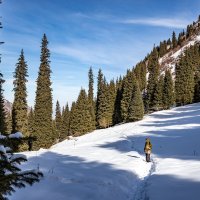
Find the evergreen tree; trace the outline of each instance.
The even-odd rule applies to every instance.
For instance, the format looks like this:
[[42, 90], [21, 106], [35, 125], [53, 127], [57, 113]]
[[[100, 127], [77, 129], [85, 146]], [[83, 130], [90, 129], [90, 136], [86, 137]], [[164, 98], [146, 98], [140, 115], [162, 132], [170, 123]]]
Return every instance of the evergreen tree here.
[[101, 70], [101, 68], [98, 73], [98, 78], [97, 91], [97, 95], [96, 112], [96, 117], [97, 127], [100, 128], [106, 128], [108, 126], [108, 122], [106, 117], [107, 107], [107, 96], [106, 89], [107, 89], [105, 77], [103, 79], [103, 74]]
[[177, 47], [177, 42], [178, 44], [175, 32], [173, 30], [172, 37], [172, 47], [173, 49]]
[[123, 90], [121, 104], [121, 111], [122, 119], [125, 123], [127, 121], [128, 113], [128, 111], [130, 104], [132, 96], [132, 93], [134, 85], [134, 75], [132, 71], [128, 70], [125, 79], [124, 77]]
[[148, 64], [149, 78], [148, 76], [147, 92], [145, 102], [145, 106], [147, 111], [152, 108], [155, 107], [156, 102], [155, 101], [155, 93], [156, 87], [158, 80], [159, 73], [159, 69], [158, 54], [156, 48], [154, 48], [152, 53], [151, 54], [150, 58], [149, 56]]
[[122, 79], [120, 76], [119, 81], [117, 78], [116, 85], [116, 94], [114, 106], [113, 119], [113, 124], [117, 124], [121, 122], [122, 122], [121, 112], [121, 108], [122, 92], [123, 94], [122, 90], [123, 86], [122, 88]]
[[163, 94], [163, 101], [164, 107], [165, 109], [169, 109], [174, 103], [174, 90], [173, 81], [172, 77], [171, 72], [170, 70], [166, 70], [165, 73], [164, 81]]
[[167, 44], [165, 40], [162, 42], [160, 42], [159, 55], [161, 57], [162, 57], [166, 54], [167, 50]]
[[15, 188], [21, 188], [26, 186], [26, 184], [31, 185], [35, 182], [38, 182], [40, 177], [43, 176], [41, 172], [34, 170], [22, 171], [19, 166], [21, 163], [27, 161], [27, 159], [19, 155], [17, 157], [13, 155], [12, 150], [5, 144], [10, 144], [15, 140], [21, 140], [13, 138], [11, 139], [2, 135], [0, 135], [0, 164], [0, 186], [1, 184], [0, 191], [0, 199], [3, 200], [7, 200], [9, 199], [4, 196], [7, 195], [11, 195], [11, 193], [15, 191]]
[[10, 112], [7, 112], [6, 115], [6, 134], [10, 134], [12, 131], [12, 116]]
[[28, 131], [27, 128], [27, 108], [28, 110], [27, 101], [27, 93], [26, 84], [28, 75], [27, 66], [24, 56], [24, 53], [22, 49], [20, 56], [16, 65], [16, 68], [14, 74], [14, 83], [13, 81], [14, 87], [14, 100], [12, 110], [12, 132], [14, 132], [14, 133], [19, 131], [24, 133], [26, 137]]
[[62, 129], [60, 137], [61, 141], [65, 139], [66, 139], [69, 134], [69, 124], [70, 114], [68, 105], [67, 103], [64, 109], [63, 108], [62, 117]]
[[76, 126], [75, 111], [76, 106], [76, 102], [72, 102], [70, 113], [69, 118], [69, 135], [73, 135], [73, 131], [74, 127], [72, 126]]
[[172, 43], [170, 39], [170, 37], [167, 41], [167, 50], [170, 50], [172, 45]]
[[0, 73], [0, 133], [5, 133], [7, 128], [6, 125], [6, 114], [4, 106], [4, 102], [3, 91], [3, 87], [2, 87], [4, 82], [2, 73]]
[[134, 71], [135, 75], [139, 85], [140, 91], [144, 91], [146, 88], [146, 81], [147, 83], [146, 78], [146, 73], [147, 73], [145, 61], [141, 61], [143, 62], [138, 63], [136, 66], [133, 71]]
[[31, 106], [30, 112], [28, 114], [28, 135], [31, 136], [33, 135], [35, 129], [34, 126], [34, 112], [32, 107]]
[[42, 41], [41, 51], [40, 62], [40, 66], [37, 81], [37, 87], [36, 94], [35, 107], [34, 112], [35, 110], [35, 129], [34, 134], [37, 138], [37, 140], [34, 145], [35, 149], [38, 149], [42, 147], [44, 148], [48, 148], [49, 147], [53, 144], [55, 137], [54, 133], [52, 131], [52, 93], [50, 75], [51, 75], [50, 62], [49, 57], [50, 59], [50, 52], [48, 48], [48, 43], [46, 35], [44, 34]]
[[107, 103], [107, 122], [108, 124], [106, 125], [110, 126], [113, 125], [113, 121], [114, 107], [116, 95], [116, 88], [114, 80], [111, 80], [107, 87], [107, 100], [108, 98]]
[[92, 68], [90, 67], [88, 74], [89, 81], [88, 98], [90, 106], [90, 112], [92, 121], [91, 122], [92, 130], [94, 130], [96, 126], [95, 115], [95, 110], [94, 95], [94, 81]]
[[56, 131], [56, 135], [57, 139], [61, 140], [60, 139], [60, 137], [62, 130], [62, 119], [61, 108], [58, 100], [56, 103], [56, 108], [55, 119]]
[[155, 93], [155, 102], [154, 100], [155, 104], [155, 108], [153, 109], [158, 110], [164, 109], [163, 108], [163, 97], [164, 83], [164, 79], [163, 75], [161, 75], [158, 82], [156, 86]]
[[176, 64], [175, 72], [176, 76], [175, 83], [176, 104], [179, 106], [181, 105], [185, 105], [193, 102], [194, 90], [194, 69], [191, 62], [188, 50], [186, 50], [184, 54], [180, 58], [179, 63]]
[[92, 130], [91, 122], [90, 107], [87, 94], [86, 93], [84, 89], [81, 89], [81, 90], [78, 97], [73, 113], [73, 117], [70, 122], [71, 122], [71, 126], [70, 126], [72, 134], [76, 136], [82, 135]]
[[144, 112], [144, 107], [142, 98], [141, 93], [137, 82], [135, 79], [134, 83], [131, 99], [130, 104], [128, 110], [128, 114], [127, 121], [131, 122], [141, 120], [143, 118]]

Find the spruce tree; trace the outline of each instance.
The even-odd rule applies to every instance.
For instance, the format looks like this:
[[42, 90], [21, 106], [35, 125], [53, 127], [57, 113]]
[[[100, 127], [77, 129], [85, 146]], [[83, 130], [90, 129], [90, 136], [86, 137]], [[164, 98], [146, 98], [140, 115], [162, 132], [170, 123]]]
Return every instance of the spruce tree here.
[[122, 88], [122, 79], [121, 76], [118, 80], [117, 78], [116, 85], [116, 94], [114, 106], [113, 119], [113, 124], [117, 124], [121, 122], [122, 122], [121, 112], [121, 108], [122, 92], [123, 94], [122, 90], [123, 86]]
[[172, 37], [172, 45], [173, 49], [176, 48], [178, 43], [177, 40], [175, 32], [173, 30]]
[[53, 144], [55, 137], [54, 133], [52, 131], [52, 92], [50, 76], [51, 76], [50, 61], [50, 52], [48, 48], [48, 43], [46, 35], [44, 34], [42, 41], [41, 51], [40, 62], [40, 66], [37, 81], [36, 97], [35, 102], [35, 109], [34, 107], [35, 115], [35, 127], [34, 134], [37, 138], [37, 140], [34, 145], [35, 150], [36, 149], [43, 148], [47, 148], [51, 146]]
[[148, 62], [148, 70], [149, 74], [147, 88], [147, 92], [145, 101], [145, 105], [147, 112], [150, 108], [150, 110], [154, 108], [156, 104], [155, 97], [156, 85], [157, 87], [159, 73], [159, 69], [158, 54], [156, 48], [154, 47], [153, 51], [150, 56]]
[[128, 110], [128, 112], [127, 121], [132, 122], [137, 121], [142, 119], [144, 114], [144, 108], [141, 92], [138, 85], [137, 81], [136, 80], [132, 83], [134, 83], [130, 104]]
[[24, 57], [24, 53], [22, 49], [20, 56], [16, 65], [16, 68], [14, 74], [14, 83], [13, 81], [14, 87], [14, 100], [12, 110], [12, 132], [14, 133], [19, 131], [24, 133], [25, 137], [28, 133], [27, 126], [27, 112], [28, 108], [27, 101], [27, 92], [26, 85], [27, 81], [28, 73], [27, 65]]
[[32, 107], [31, 106], [30, 112], [28, 114], [28, 135], [31, 136], [33, 135], [35, 129], [34, 126], [35, 125], [34, 120], [34, 112]]
[[7, 112], [6, 115], [6, 134], [10, 134], [12, 131], [12, 116], [10, 112]]
[[66, 139], [69, 134], [69, 122], [70, 116], [69, 107], [67, 103], [64, 109], [63, 108], [62, 117], [62, 129], [60, 137], [61, 141], [65, 139]]
[[70, 136], [74, 134], [73, 133], [74, 126], [76, 126], [75, 112], [76, 106], [76, 102], [72, 102], [70, 113], [69, 118], [69, 134]]
[[[5, 196], [7, 195], [11, 195], [12, 192], [15, 192], [15, 189], [25, 187], [28, 183], [28, 185], [32, 185], [34, 182], [38, 182], [40, 178], [43, 174], [37, 170], [33, 170], [23, 171], [20, 169], [20, 165], [23, 161], [24, 162], [28, 160], [26, 158], [19, 155], [15, 156], [12, 152], [11, 148], [6, 144], [12, 144], [15, 140], [19, 140], [20, 143], [21, 138], [14, 138], [15, 137], [13, 134], [8, 137], [5, 136], [0, 134], [0, 186], [1, 184], [0, 191], [0, 199], [3, 200], [7, 200], [9, 199]], [[12, 139], [11, 137], [12, 135], [13, 137]]]
[[138, 63], [134, 69], [133, 71], [134, 71], [136, 78], [137, 79], [140, 90], [141, 91], [143, 92], [146, 88], [146, 73], [147, 73], [145, 61], [141, 61], [143, 62]]
[[171, 72], [170, 70], [166, 70], [165, 73], [164, 81], [163, 94], [163, 99], [164, 109], [169, 109], [174, 103], [174, 90], [173, 81], [172, 77]]
[[97, 93], [96, 113], [96, 117], [97, 127], [100, 128], [106, 128], [108, 126], [107, 115], [107, 105], [108, 107], [107, 100], [108, 100], [107, 95], [108, 93], [106, 91], [107, 87], [105, 77], [103, 77], [103, 72], [102, 74], [101, 68], [98, 73]]
[[155, 101], [154, 99], [155, 104], [154, 107], [155, 105], [154, 109], [156, 110], [160, 110], [163, 109], [163, 96], [164, 82], [164, 78], [162, 74], [159, 78], [158, 82], [156, 86], [155, 93]]
[[62, 119], [61, 108], [58, 100], [56, 103], [55, 121], [56, 129], [56, 133], [57, 139], [61, 140], [59, 139], [62, 139], [60, 137], [62, 130]]
[[113, 121], [114, 107], [116, 96], [116, 88], [114, 80], [111, 80], [107, 87], [107, 100], [108, 98], [107, 103], [107, 118], [108, 126], [112, 126], [113, 125]]
[[193, 102], [194, 92], [194, 71], [191, 60], [189, 54], [188, 50], [187, 49], [181, 57], [180, 57], [179, 61], [176, 65], [175, 70], [176, 79], [175, 80], [175, 86], [176, 102], [177, 106], [185, 105]]
[[4, 102], [3, 89], [3, 83], [6, 81], [4, 81], [2, 73], [0, 73], [0, 133], [5, 133], [7, 128], [6, 125], [6, 114], [4, 106]]
[[133, 88], [135, 83], [134, 84], [135, 79], [134, 76], [135, 76], [133, 72], [129, 70], [128, 70], [125, 79], [124, 77], [123, 90], [121, 104], [121, 111], [122, 119], [125, 123], [127, 121], [128, 113], [128, 111], [132, 97]]
[[95, 112], [94, 94], [94, 80], [92, 68], [90, 67], [88, 74], [89, 81], [88, 98], [90, 106], [90, 112], [92, 121], [91, 122], [92, 129], [93, 131], [96, 127]]
[[70, 122], [71, 122], [71, 124], [70, 128], [73, 135], [78, 136], [79, 136], [91, 131], [92, 130], [91, 121], [92, 121], [90, 113], [90, 107], [87, 94], [86, 93], [84, 89], [81, 89], [76, 103], [75, 106], [73, 113], [73, 117]]

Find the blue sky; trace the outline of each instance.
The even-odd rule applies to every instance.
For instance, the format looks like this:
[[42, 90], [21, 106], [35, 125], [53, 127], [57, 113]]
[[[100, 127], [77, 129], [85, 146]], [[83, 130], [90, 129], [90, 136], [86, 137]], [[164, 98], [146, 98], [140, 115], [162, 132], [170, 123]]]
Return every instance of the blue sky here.
[[154, 44], [159, 44], [160, 40], [168, 39], [171, 35], [173, 30], [178, 34], [186, 25], [191, 23], [197, 19], [200, 12], [200, 0], [168, 0], [164, 1], [156, 0], [64, 0], [36, 0], [32, 1], [24, 0], [3, 0], [3, 4], [0, 7], [0, 11], [2, 18], [3, 28], [0, 32], [0, 39], [6, 43], [0, 46], [0, 52], [2, 52], [2, 62], [0, 65], [6, 81], [4, 85], [5, 92], [4, 93], [5, 98], [11, 101], [13, 100], [13, 73], [21, 50], [23, 47], [29, 71], [28, 94], [28, 102], [30, 106], [34, 106], [36, 83], [40, 61], [40, 54], [41, 38], [45, 32], [49, 41], [49, 47], [51, 54], [51, 59], [53, 96], [54, 102], [58, 99], [63, 107], [68, 101], [70, 105], [77, 97], [81, 87], [87, 89], [88, 83], [88, 79], [87, 75], [89, 67], [92, 65], [96, 81], [97, 72], [100, 67], [108, 80], [125, 74], [127, 69], [133, 66], [142, 59], [152, 48]]

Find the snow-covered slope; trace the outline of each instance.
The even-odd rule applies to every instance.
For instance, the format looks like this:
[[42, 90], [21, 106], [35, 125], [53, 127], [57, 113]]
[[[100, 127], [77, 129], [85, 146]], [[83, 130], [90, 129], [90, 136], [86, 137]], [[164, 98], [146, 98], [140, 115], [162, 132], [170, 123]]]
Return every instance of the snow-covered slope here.
[[[9, 199], [14, 200], [20, 200], [24, 199], [33, 200], [41, 200], [45, 199], [52, 200], [142, 200], [151, 200], [199, 200], [200, 192], [200, 104], [194, 104], [183, 107], [179, 107], [168, 111], [160, 111], [147, 116], [140, 122], [125, 124], [102, 130], [97, 130], [84, 136], [64, 141], [47, 150], [42, 149], [36, 152], [23, 152], [30, 160], [22, 167], [26, 169], [38, 168], [44, 173], [44, 177], [40, 182], [22, 189], [18, 189]], [[152, 163], [146, 163], [145, 160], [143, 150], [146, 137], [150, 137], [153, 145]]]
[[175, 71], [175, 66], [178, 61], [180, 56], [188, 47], [192, 46], [197, 43], [200, 43], [200, 33], [199, 33], [195, 35], [190, 37], [181, 48], [177, 48], [164, 55], [163, 57], [159, 59], [159, 64], [160, 62], [162, 72], [163, 72], [167, 69], [171, 69], [172, 74], [174, 75]]

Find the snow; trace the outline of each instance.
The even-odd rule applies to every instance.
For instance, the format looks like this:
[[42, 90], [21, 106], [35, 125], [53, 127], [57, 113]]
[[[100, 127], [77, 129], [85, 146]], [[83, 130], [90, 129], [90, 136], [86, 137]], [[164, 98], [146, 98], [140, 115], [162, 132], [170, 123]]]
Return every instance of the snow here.
[[[53, 199], [64, 200], [130, 200], [143, 200], [147, 199], [154, 200], [189, 200], [199, 200], [200, 192], [200, 114], [200, 104], [193, 104], [166, 111], [160, 111], [146, 116], [142, 121], [115, 126], [107, 129], [97, 130], [89, 134], [79, 137], [64, 141], [53, 146], [49, 149], [40, 149], [39, 151], [23, 152], [27, 157], [29, 161], [23, 164], [22, 167], [25, 171], [33, 168], [40, 170], [44, 173], [44, 177], [40, 182], [22, 189], [18, 189], [8, 198], [11, 200], [20, 200], [28, 195], [28, 200], [42, 199], [55, 200]], [[152, 163], [146, 163], [143, 150], [146, 137], [150, 137], [153, 146]]]
[[17, 138], [18, 139], [23, 137], [23, 134], [21, 132], [17, 132], [13, 134], [11, 134], [7, 137], [12, 138]]
[[2, 145], [0, 145], [0, 152], [4, 153], [5, 154], [6, 154], [6, 150], [4, 146]]
[[5, 136], [0, 133], [0, 139], [5, 139], [7, 137]]

